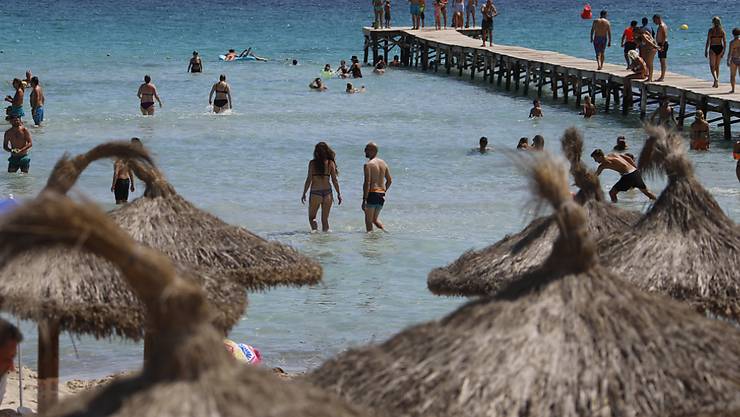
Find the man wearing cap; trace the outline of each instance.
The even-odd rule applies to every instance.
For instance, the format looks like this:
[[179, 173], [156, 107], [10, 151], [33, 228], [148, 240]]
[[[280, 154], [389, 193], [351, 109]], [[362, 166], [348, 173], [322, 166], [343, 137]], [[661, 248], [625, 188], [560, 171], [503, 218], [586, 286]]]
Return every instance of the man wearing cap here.
[[22, 173], [28, 173], [30, 166], [30, 159], [28, 152], [32, 146], [32, 139], [29, 131], [24, 127], [22, 122], [18, 116], [10, 116], [11, 127], [5, 132], [4, 137], [3, 149], [11, 154], [9, 158], [8, 173], [15, 173], [20, 169]]

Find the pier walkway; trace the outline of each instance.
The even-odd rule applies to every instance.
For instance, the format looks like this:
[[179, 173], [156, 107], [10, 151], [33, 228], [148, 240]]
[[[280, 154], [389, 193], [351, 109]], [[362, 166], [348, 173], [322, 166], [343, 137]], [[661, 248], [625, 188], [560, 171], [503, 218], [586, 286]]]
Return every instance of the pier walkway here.
[[[730, 84], [723, 83], [717, 88], [712, 88], [712, 82], [668, 72], [663, 82], [646, 82], [627, 79], [633, 73], [621, 65], [605, 64], [603, 70], [597, 70], [597, 62], [548, 51], [541, 51], [520, 47], [495, 44], [491, 47], [481, 47], [480, 29], [413, 30], [409, 28], [377, 29], [364, 27], [364, 62], [367, 63], [371, 51], [373, 63], [382, 55], [387, 63], [389, 54], [397, 47], [403, 66], [437, 72], [441, 69], [450, 74], [454, 69], [460, 76], [467, 75], [473, 80], [477, 76], [490, 83], [527, 94], [533, 89], [537, 89], [537, 96], [541, 98], [545, 87], [555, 100], [562, 99], [566, 104], [572, 99], [578, 107], [583, 97], [590, 95], [594, 103], [600, 95], [604, 101], [607, 113], [611, 107], [626, 114], [637, 105], [642, 119], [646, 116], [648, 107], [665, 98], [678, 106], [677, 119], [682, 129], [685, 119], [693, 117], [697, 109], [702, 109], [708, 122], [724, 129], [724, 139], [732, 139], [731, 125], [740, 122], [740, 93], [729, 94]], [[659, 65], [656, 58], [656, 71], [659, 75]], [[621, 56], [622, 48], [615, 48]]]

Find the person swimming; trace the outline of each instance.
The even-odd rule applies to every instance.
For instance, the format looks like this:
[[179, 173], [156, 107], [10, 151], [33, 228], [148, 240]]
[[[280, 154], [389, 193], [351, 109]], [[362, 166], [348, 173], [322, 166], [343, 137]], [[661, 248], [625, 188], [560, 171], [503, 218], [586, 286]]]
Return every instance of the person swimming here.
[[361, 88], [359, 89], [354, 88], [353, 84], [351, 83], [347, 83], [345, 92], [349, 94], [359, 93], [363, 93], [366, 91], [365, 86], [361, 86]]
[[532, 141], [532, 146], [529, 150], [538, 151], [544, 151], [545, 141], [544, 142], [544, 137], [540, 135], [535, 135]]
[[319, 91], [319, 92], [327, 90], [327, 86], [325, 85], [320, 77], [316, 77], [309, 85], [309, 88], [314, 91]]
[[373, 72], [376, 74], [381, 75], [385, 74], [386, 68], [386, 64], [383, 58], [379, 58], [379, 59], [376, 65]]
[[537, 98], [536, 100], [533, 101], [533, 107], [530, 111], [529, 117], [530, 119], [535, 118], [541, 118], [543, 117], [543, 113], [540, 102]]
[[529, 138], [525, 137], [521, 137], [519, 141], [516, 148], [518, 150], [528, 150], [530, 147], [529, 142]]
[[479, 144], [478, 148], [474, 148], [473, 151], [482, 154], [484, 154], [493, 150], [492, 148], [488, 147], [488, 138], [484, 136], [479, 139]]
[[613, 150], [619, 152], [623, 152], [627, 150], [628, 148], [626, 140], [627, 139], [623, 136], [619, 136], [616, 141], [616, 143], [614, 147], [613, 146]]
[[584, 99], [584, 103], [583, 105], [582, 112], [578, 114], [585, 116], [583, 117], [585, 118], [589, 118], [593, 117], [596, 113], [596, 107], [592, 104], [591, 97], [587, 95]]

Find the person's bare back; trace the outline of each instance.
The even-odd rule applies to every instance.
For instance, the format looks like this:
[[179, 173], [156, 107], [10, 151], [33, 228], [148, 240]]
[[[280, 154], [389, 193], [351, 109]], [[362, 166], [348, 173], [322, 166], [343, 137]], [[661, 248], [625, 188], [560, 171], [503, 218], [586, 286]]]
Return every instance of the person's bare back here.
[[602, 36], [606, 37], [610, 32], [610, 21], [605, 18], [600, 18], [593, 21], [593, 26], [594, 36]]
[[635, 162], [629, 156], [625, 155], [616, 154], [612, 153], [605, 156], [604, 161], [600, 163], [600, 164], [597, 170], [597, 175], [601, 173], [605, 169], [609, 169], [617, 172], [622, 175], [627, 174], [633, 172], [637, 169]]
[[374, 226], [382, 230], [385, 230], [384, 226], [379, 219], [379, 215], [385, 203], [385, 195], [392, 183], [392, 179], [388, 165], [381, 159], [377, 158], [378, 148], [376, 144], [371, 142], [365, 148], [365, 155], [369, 160], [363, 167], [364, 174], [362, 210], [365, 214], [366, 231], [371, 232]]
[[369, 192], [384, 192], [387, 190], [385, 181], [388, 170], [388, 166], [384, 160], [377, 158], [375, 158], [364, 164], [369, 174]]

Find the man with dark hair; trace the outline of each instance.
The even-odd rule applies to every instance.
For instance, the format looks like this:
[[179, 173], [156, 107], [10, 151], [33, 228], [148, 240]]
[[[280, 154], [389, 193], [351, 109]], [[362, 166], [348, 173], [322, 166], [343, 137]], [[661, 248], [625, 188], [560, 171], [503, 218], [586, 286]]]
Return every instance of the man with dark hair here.
[[668, 36], [668, 27], [662, 20], [661, 16], [657, 14], [653, 16], [653, 21], [658, 27], [655, 39], [659, 47], [658, 55], [661, 66], [661, 76], [655, 81], [658, 82], [664, 81], [667, 69], [667, 56], [669, 45], [667, 40]]
[[649, 20], [647, 17], [643, 17], [641, 21], [642, 25], [640, 28], [641, 31], [646, 31], [650, 32], [652, 38], [655, 38], [655, 32], [653, 28], [649, 25]]
[[42, 89], [39, 83], [38, 77], [34, 76], [30, 80], [30, 85], [32, 89], [30, 96], [31, 112], [34, 123], [36, 126], [40, 126], [43, 121], [44, 117], [44, 111], [45, 97]]
[[626, 154], [621, 155], [617, 154], [613, 154], [605, 155], [601, 149], [597, 149], [592, 152], [591, 156], [599, 165], [596, 173], [598, 177], [604, 169], [613, 170], [621, 174], [621, 179], [615, 184], [609, 192], [611, 200], [615, 203], [618, 201], [617, 194], [637, 187], [642, 193], [652, 200], [656, 199], [655, 195], [650, 192], [644, 182], [633, 158]]
[[638, 21], [632, 20], [630, 25], [623, 33], [621, 41], [621, 45], [624, 49], [624, 57], [627, 64], [628, 70], [630, 66], [629, 51], [637, 49], [637, 45], [635, 37], [638, 31], [637, 27]]
[[10, 118], [11, 127], [5, 132], [4, 136], [3, 149], [11, 154], [8, 160], [8, 173], [15, 173], [20, 169], [21, 173], [28, 174], [30, 167], [30, 158], [28, 154], [33, 145], [31, 134], [23, 125], [21, 119], [13, 114]]
[[366, 232], [373, 232], [373, 225], [379, 229], [384, 230], [386, 229], [380, 220], [379, 215], [384, 205], [386, 193], [391, 186], [392, 180], [389, 168], [385, 161], [377, 157], [378, 151], [378, 145], [370, 141], [365, 148], [365, 156], [370, 160], [363, 166], [364, 174], [362, 208], [365, 214]]
[[590, 38], [595, 50], [597, 65], [597, 69], [600, 70], [603, 68], [605, 57], [605, 49], [611, 46], [611, 32], [610, 23], [607, 19], [607, 11], [603, 9], [600, 13], [600, 18], [595, 20], [592, 26]]
[[4, 319], [0, 319], [0, 404], [2, 401], [7, 387], [8, 373], [15, 370], [14, 361], [17, 351], [18, 344], [23, 340], [22, 334], [17, 327]]

